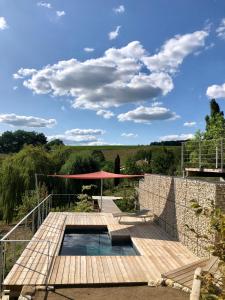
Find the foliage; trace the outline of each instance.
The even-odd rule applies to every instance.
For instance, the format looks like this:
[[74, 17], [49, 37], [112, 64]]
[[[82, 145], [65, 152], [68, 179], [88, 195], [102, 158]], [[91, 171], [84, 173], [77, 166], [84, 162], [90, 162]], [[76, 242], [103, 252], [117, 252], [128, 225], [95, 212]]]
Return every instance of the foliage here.
[[141, 169], [136, 163], [136, 161], [134, 157], [130, 157], [126, 160], [125, 165], [125, 173], [133, 175], [137, 174], [141, 174]]
[[[213, 256], [218, 257], [219, 261], [218, 266], [218, 270], [217, 274], [212, 274], [207, 271], [202, 272], [201, 281], [201, 298], [209, 300], [212, 299], [225, 299], [225, 213], [218, 208], [217, 209], [212, 201], [210, 206], [205, 207], [200, 205], [196, 200], [191, 200], [191, 207], [194, 209], [196, 216], [202, 215], [210, 219], [210, 225], [207, 234], [202, 235], [198, 233], [192, 228], [186, 225], [197, 237], [202, 239], [206, 241], [209, 245], [207, 249]], [[214, 235], [214, 240], [211, 244], [210, 237]]]
[[98, 187], [96, 186], [98, 185], [91, 184], [89, 185], [83, 185], [82, 188], [82, 193], [87, 194], [89, 196], [93, 196], [95, 193]]
[[210, 102], [210, 108], [211, 112], [209, 117], [208, 114], [205, 119], [206, 121], [206, 130], [204, 134], [204, 139], [218, 139], [224, 137], [225, 137], [225, 122], [224, 115], [223, 111], [221, 111], [219, 106], [215, 100], [216, 99], [212, 99]]
[[19, 204], [18, 210], [17, 219], [20, 219], [29, 213], [38, 203], [38, 201], [41, 201], [46, 198], [48, 194], [48, 190], [45, 184], [39, 185], [38, 190], [29, 191], [25, 191], [25, 192], [22, 196], [22, 202], [20, 206]]
[[104, 165], [105, 159], [105, 157], [102, 151], [100, 150], [93, 150], [91, 154], [94, 159], [99, 162], [100, 165]]
[[140, 160], [144, 160], [148, 162], [149, 163], [151, 163], [152, 154], [152, 150], [151, 149], [147, 150], [143, 149], [144, 150], [138, 150], [136, 154], [135, 153], [134, 157], [136, 161]]
[[43, 148], [39, 147], [28, 146], [21, 150], [20, 152], [9, 157], [4, 160], [0, 172], [0, 182], [1, 204], [2, 209], [4, 214], [3, 218], [9, 223], [12, 219], [14, 214], [14, 210], [16, 206], [21, 204], [22, 200], [22, 196], [26, 190], [35, 190], [35, 173], [47, 174], [51, 173], [52, 167], [52, 162], [48, 154]]
[[111, 161], [105, 161], [104, 165], [102, 169], [102, 170], [108, 172], [112, 172], [110, 173], [114, 172], [114, 163]]
[[182, 142], [186, 142], [188, 140], [176, 140], [178, 141], [174, 140], [176, 141], [165, 141], [157, 142], [153, 142], [149, 145], [154, 146], [181, 146]]
[[[89, 153], [85, 152], [82, 153], [71, 153], [69, 157], [65, 163], [60, 170], [61, 175], [62, 174], [80, 174], [99, 171], [100, 167], [99, 162], [94, 159]], [[82, 180], [76, 180], [70, 179], [72, 180], [67, 180], [66, 187], [67, 192], [72, 193], [76, 193], [74, 194], [80, 193], [82, 185], [86, 183], [88, 181]]]
[[91, 202], [91, 197], [89, 195], [85, 194], [82, 194], [78, 195], [78, 200], [80, 201], [76, 202], [74, 210], [77, 212], [93, 212], [93, 206]]
[[175, 159], [173, 152], [164, 147], [159, 151], [155, 152], [153, 152], [152, 159], [151, 163], [152, 173], [159, 174], [173, 175], [174, 174], [176, 170]]
[[49, 149], [59, 146], [64, 146], [64, 144], [62, 140], [58, 139], [55, 139], [47, 143], [46, 147]]
[[119, 207], [122, 212], [132, 212], [136, 210], [137, 209], [136, 205], [137, 207], [137, 198], [135, 194], [136, 193], [132, 193], [134, 194], [129, 196], [125, 194], [121, 200], [116, 200], [116, 203], [118, 207]]
[[[116, 174], [120, 174], [120, 157], [117, 153], [117, 155], [114, 162], [114, 173]], [[120, 180], [119, 178], [115, 178], [114, 180], [114, 184], [115, 186], [119, 185], [120, 181]]]
[[0, 137], [0, 153], [14, 153], [20, 151], [23, 147], [25, 145], [30, 145], [37, 146], [44, 145], [48, 142], [44, 134], [42, 133], [23, 131], [25, 130], [18, 130], [13, 132], [9, 131], [4, 132]]

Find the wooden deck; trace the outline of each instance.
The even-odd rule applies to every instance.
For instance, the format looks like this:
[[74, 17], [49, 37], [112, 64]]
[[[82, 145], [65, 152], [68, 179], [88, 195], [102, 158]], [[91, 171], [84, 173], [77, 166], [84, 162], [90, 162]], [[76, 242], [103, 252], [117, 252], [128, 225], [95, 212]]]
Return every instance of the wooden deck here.
[[122, 199], [122, 197], [104, 196], [102, 198], [102, 204], [101, 201], [101, 197], [99, 196], [93, 196], [92, 199], [94, 199], [98, 201], [99, 208], [100, 207], [102, 206], [101, 212], [106, 213], [116, 213], [121, 212], [121, 211], [115, 203], [114, 200]]
[[[200, 260], [179, 242], [173, 241], [162, 229], [150, 222], [142, 223], [139, 220], [135, 221], [134, 218], [124, 218], [122, 224], [118, 224], [117, 220], [113, 217], [111, 213], [59, 213], [55, 212], [49, 214], [29, 244], [5, 279], [4, 284], [7, 287], [26, 285], [43, 285], [47, 282], [51, 285], [80, 285], [95, 284], [99, 285], [122, 284], [147, 283], [154, 284], [161, 278], [161, 274]], [[106, 225], [111, 236], [130, 235], [133, 243], [140, 254], [139, 256], [58, 256], [58, 254], [63, 236], [64, 230], [66, 225]], [[47, 277], [48, 269], [51, 265], [51, 272]], [[47, 247], [47, 240], [50, 241], [50, 248]], [[50, 258], [48, 261], [48, 250], [50, 254]], [[45, 242], [36, 242], [44, 239]]]
[[204, 258], [193, 263], [189, 264], [163, 274], [162, 275], [163, 278], [166, 279], [171, 279], [172, 281], [177, 283], [183, 286], [187, 287], [191, 289], [193, 281], [195, 271], [198, 267], [202, 268], [205, 267], [209, 260], [210, 259]]

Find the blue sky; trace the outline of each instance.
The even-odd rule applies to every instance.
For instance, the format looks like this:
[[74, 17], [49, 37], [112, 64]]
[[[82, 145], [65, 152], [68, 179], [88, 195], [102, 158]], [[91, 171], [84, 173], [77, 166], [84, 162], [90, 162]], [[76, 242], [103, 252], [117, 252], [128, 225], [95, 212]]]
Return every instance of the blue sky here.
[[53, 0], [40, 1], [26, 0], [0, 0], [0, 99], [1, 103], [0, 120], [0, 131], [22, 129], [44, 132], [50, 139], [57, 137], [62, 139], [68, 144], [147, 144], [153, 141], [189, 138], [199, 129], [204, 130], [204, 118], [209, 110], [209, 99], [215, 97], [225, 111], [225, 0], [128, 0], [124, 1], [96, 0], [69, 0], [65, 1]]

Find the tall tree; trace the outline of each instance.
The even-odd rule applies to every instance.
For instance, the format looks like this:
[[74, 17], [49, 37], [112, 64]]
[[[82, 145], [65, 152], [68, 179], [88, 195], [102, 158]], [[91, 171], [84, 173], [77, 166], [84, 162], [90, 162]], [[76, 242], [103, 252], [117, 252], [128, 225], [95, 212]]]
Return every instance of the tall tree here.
[[43, 133], [38, 133], [33, 131], [31, 132], [26, 131], [22, 130], [18, 130], [13, 132], [9, 131], [4, 132], [0, 137], [0, 153], [13, 153], [18, 152], [22, 149], [24, 145], [30, 145], [37, 146], [44, 145], [47, 143], [47, 139]]
[[225, 138], [225, 122], [224, 115], [223, 111], [221, 111], [219, 106], [215, 99], [212, 99], [210, 102], [210, 115], [207, 115], [205, 119], [206, 121], [206, 129], [204, 135], [204, 139], [214, 139]]
[[[116, 159], [115, 157], [114, 168], [114, 173], [119, 174], [120, 174], [120, 157], [117, 153]], [[117, 186], [119, 185], [120, 180], [119, 178], [115, 178], [114, 181], [114, 185]]]
[[[0, 171], [0, 188], [1, 206], [3, 210], [4, 219], [8, 222], [12, 220], [16, 206], [20, 204], [22, 200], [22, 196], [26, 190], [35, 190], [35, 173], [48, 174], [52, 172], [52, 161], [47, 152], [43, 148], [39, 147], [28, 146], [19, 152], [3, 160]], [[41, 177], [38, 182], [41, 183]], [[43, 179], [46, 181], [46, 178]]]

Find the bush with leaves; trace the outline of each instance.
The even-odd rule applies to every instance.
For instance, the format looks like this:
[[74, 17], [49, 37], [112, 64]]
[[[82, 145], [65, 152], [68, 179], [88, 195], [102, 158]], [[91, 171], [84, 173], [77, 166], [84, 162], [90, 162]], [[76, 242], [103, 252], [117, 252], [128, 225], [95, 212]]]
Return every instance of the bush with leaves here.
[[[1, 205], [3, 212], [4, 216], [3, 217], [6, 222], [11, 222], [15, 213], [15, 208], [22, 203], [22, 197], [26, 190], [35, 190], [35, 173], [47, 174], [52, 173], [53, 163], [49, 155], [44, 148], [40, 147], [27, 146], [22, 150], [18, 153], [8, 157], [3, 161], [0, 171], [0, 185]], [[41, 182], [41, 176], [38, 181]], [[46, 178], [43, 179], [46, 181]]]
[[76, 211], [74, 212], [93, 212], [93, 206], [90, 200], [92, 198], [86, 194], [81, 194], [79, 195], [78, 196], [78, 202], [76, 202], [74, 210]]
[[[222, 210], [214, 206], [214, 202], [210, 201], [210, 205], [204, 207], [200, 205], [196, 200], [191, 200], [191, 206], [194, 210], [197, 217], [198, 216], [203, 215], [209, 219], [210, 223], [207, 234], [202, 235], [197, 232], [191, 227], [186, 225], [197, 237], [202, 239], [209, 243], [208, 250], [210, 254], [218, 258], [218, 271], [214, 274], [207, 271], [202, 272], [201, 279], [201, 299], [205, 299], [209, 300], [213, 299], [220, 300], [225, 299], [225, 213], [221, 211]], [[211, 235], [215, 237], [213, 243], [212, 243], [210, 239]]]

